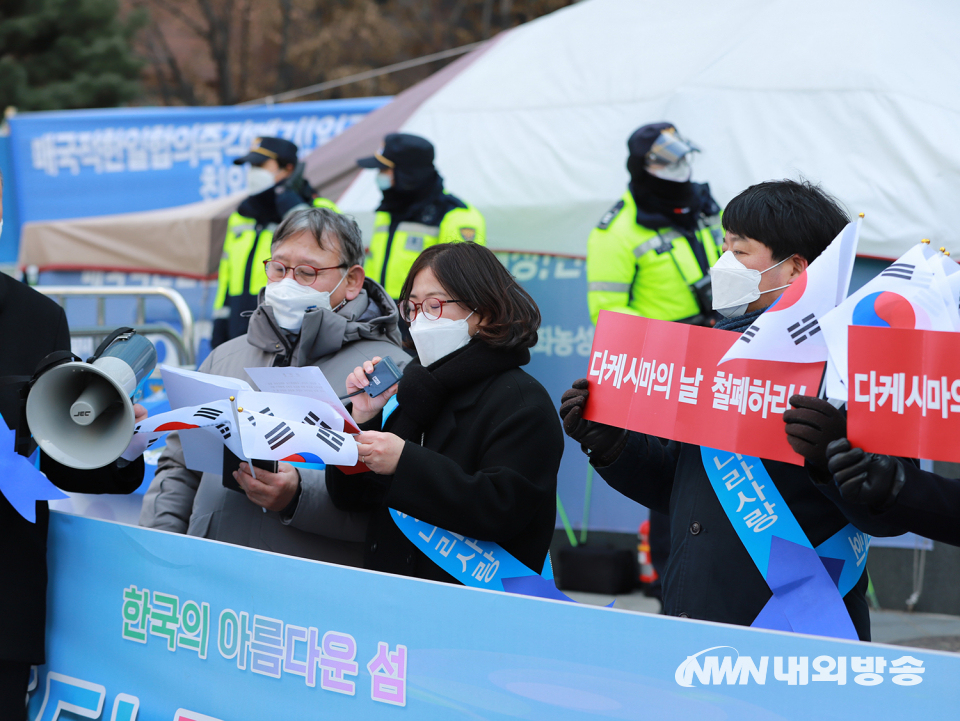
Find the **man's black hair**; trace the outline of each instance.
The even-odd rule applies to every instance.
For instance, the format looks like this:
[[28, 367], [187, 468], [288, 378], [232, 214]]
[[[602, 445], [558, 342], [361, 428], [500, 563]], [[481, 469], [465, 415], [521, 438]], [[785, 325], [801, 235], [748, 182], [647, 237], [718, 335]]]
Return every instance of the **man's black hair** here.
[[827, 194], [818, 186], [806, 181], [785, 180], [765, 182], [751, 186], [732, 199], [722, 214], [722, 226], [730, 233], [758, 241], [771, 249], [773, 260], [779, 261], [795, 254], [812, 263], [849, 222], [849, 218], [836, 199]]

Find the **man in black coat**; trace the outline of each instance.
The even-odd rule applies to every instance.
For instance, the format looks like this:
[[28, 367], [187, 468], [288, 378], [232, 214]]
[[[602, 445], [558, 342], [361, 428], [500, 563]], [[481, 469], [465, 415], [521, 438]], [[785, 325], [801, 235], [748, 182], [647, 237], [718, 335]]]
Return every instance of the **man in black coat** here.
[[[36, 523], [29, 523], [0, 493], [0, 584], [4, 589], [0, 597], [0, 719], [20, 720], [26, 717], [25, 702], [30, 666], [44, 663], [45, 606], [47, 577], [46, 546], [49, 512], [46, 501], [36, 502]], [[0, 414], [9, 429], [17, 429], [21, 415], [20, 384], [4, 381], [11, 376], [32, 376], [41, 361], [51, 352], [70, 349], [70, 337], [65, 313], [56, 303], [18, 281], [0, 273], [0, 336], [5, 340], [0, 345]], [[61, 490], [86, 493], [131, 493], [143, 480], [144, 466], [142, 457], [128, 464], [119, 461], [101, 469], [79, 470], [63, 466], [41, 452], [40, 470]], [[137, 407], [139, 420], [146, 416], [142, 407]]]
[[[734, 529], [709, 481], [698, 446], [658, 440], [654, 437], [584, 420], [582, 414], [588, 392], [586, 380], [579, 380], [563, 396], [560, 411], [567, 434], [580, 442], [600, 476], [612, 487], [646, 507], [670, 514], [671, 549], [663, 584], [664, 614], [750, 626], [772, 596], [771, 589]], [[739, 295], [733, 310], [724, 306], [724, 288], [714, 285], [714, 305], [726, 316], [716, 328], [740, 332], [746, 330], [832, 241], [848, 221], [836, 202], [810, 184], [782, 181], [756, 184], [730, 202], [722, 220], [725, 231], [724, 250], [746, 268], [761, 273], [753, 300], [745, 304]], [[850, 523], [871, 535], [891, 535], [884, 523], [871, 524], [864, 513], [848, 515], [814, 486], [805, 467], [764, 460], [763, 466], [814, 548]], [[858, 636], [865, 641], [870, 637], [869, 613], [865, 598], [867, 583], [865, 573], [843, 599]]]

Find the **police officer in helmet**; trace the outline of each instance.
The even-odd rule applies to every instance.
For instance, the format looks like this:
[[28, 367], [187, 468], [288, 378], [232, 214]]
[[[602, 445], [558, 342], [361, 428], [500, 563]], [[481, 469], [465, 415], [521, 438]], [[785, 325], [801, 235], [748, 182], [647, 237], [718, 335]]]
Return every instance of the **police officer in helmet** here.
[[395, 133], [385, 136], [383, 150], [356, 162], [360, 167], [378, 170], [377, 182], [384, 196], [376, 212], [375, 226], [364, 268], [367, 275], [383, 286], [392, 298], [398, 299], [404, 282], [415, 260], [424, 249], [439, 243], [470, 241], [485, 245], [485, 220], [477, 209], [444, 190], [443, 180], [434, 166], [435, 147], [425, 138], [410, 134]]
[[[707, 184], [692, 183], [692, 156], [699, 148], [683, 137], [671, 123], [659, 122], [640, 127], [629, 137], [627, 166], [631, 180], [621, 199], [609, 209], [589, 236], [587, 254], [588, 304], [592, 320], [596, 324], [601, 309], [663, 320], [709, 325], [715, 322], [708, 270], [720, 256], [723, 234], [719, 219], [719, 207], [712, 197]], [[659, 577], [663, 576], [669, 551], [669, 517], [651, 509], [650, 516], [651, 559]], [[647, 590], [647, 594], [660, 598], [661, 588], [659, 578]]]
[[246, 333], [250, 314], [257, 308], [259, 293], [267, 284], [262, 262], [269, 259], [274, 231], [279, 223], [294, 210], [314, 206], [339, 211], [334, 202], [318, 196], [303, 176], [304, 166], [298, 159], [298, 147], [290, 141], [276, 137], [255, 138], [249, 153], [234, 160], [234, 164], [247, 166], [248, 196], [229, 219], [219, 271], [218, 286], [214, 307], [213, 347]]
[[588, 303], [592, 319], [596, 322], [601, 309], [665, 320], [710, 325], [717, 319], [712, 307], [708, 270], [720, 256], [723, 234], [719, 219], [720, 208], [711, 195], [708, 184], [692, 183], [692, 157], [699, 149], [680, 134], [672, 123], [661, 122], [642, 126], [628, 139], [630, 184], [622, 197], [603, 217], [588, 239], [587, 263]]

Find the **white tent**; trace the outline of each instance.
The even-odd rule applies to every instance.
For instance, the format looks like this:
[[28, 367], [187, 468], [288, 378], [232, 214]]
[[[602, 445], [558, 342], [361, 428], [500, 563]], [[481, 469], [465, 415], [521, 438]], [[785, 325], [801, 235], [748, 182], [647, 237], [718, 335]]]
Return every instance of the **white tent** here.
[[[405, 105], [395, 100], [312, 155], [313, 177], [324, 175], [323, 165], [360, 156], [360, 145], [376, 146], [382, 131], [400, 130], [426, 136], [437, 146], [437, 164], [449, 190], [477, 206], [487, 216], [489, 243], [492, 248], [583, 255], [589, 230], [625, 189], [626, 140], [633, 129], [647, 122], [669, 120], [703, 148], [695, 166], [695, 180], [708, 180], [721, 205], [747, 186], [768, 179], [803, 176], [841, 198], [850, 213], [866, 212], [860, 254], [895, 257], [924, 236], [950, 248], [955, 241], [951, 212], [960, 194], [960, 145], [954, 135], [960, 128], [960, 54], [955, 49], [960, 32], [960, 2], [919, 0], [908, 5], [892, 0], [737, 0], [719, 1], [587, 0], [500, 35], [472, 57], [446, 69], [444, 82], [413, 91]], [[358, 174], [338, 202], [369, 231], [379, 196], [371, 170]]]

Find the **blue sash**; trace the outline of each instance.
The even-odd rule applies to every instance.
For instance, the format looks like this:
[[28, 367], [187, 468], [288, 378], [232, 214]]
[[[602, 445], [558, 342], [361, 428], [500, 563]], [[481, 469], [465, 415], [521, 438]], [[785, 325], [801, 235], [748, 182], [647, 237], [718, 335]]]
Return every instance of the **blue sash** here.
[[[463, 585], [576, 603], [557, 588], [553, 578], [552, 562], [548, 551], [541, 574], [537, 574], [496, 543], [472, 539], [430, 525], [393, 509], [389, 509], [391, 517], [404, 535], [428, 558]], [[397, 397], [393, 395], [383, 409], [382, 425], [398, 406]]]
[[774, 594], [751, 625], [756, 627], [857, 640], [858, 636], [843, 601], [843, 596], [853, 588], [864, 570], [870, 538], [849, 524], [832, 537], [814, 549], [759, 458], [701, 447], [703, 465], [712, 486], [731, 524]]
[[556, 588], [549, 551], [545, 560], [542, 574], [537, 574], [496, 543], [472, 539], [440, 528], [424, 522], [391, 508], [389, 514], [403, 534], [428, 558], [463, 585], [473, 587], [552, 599], [570, 602], [575, 602]]

